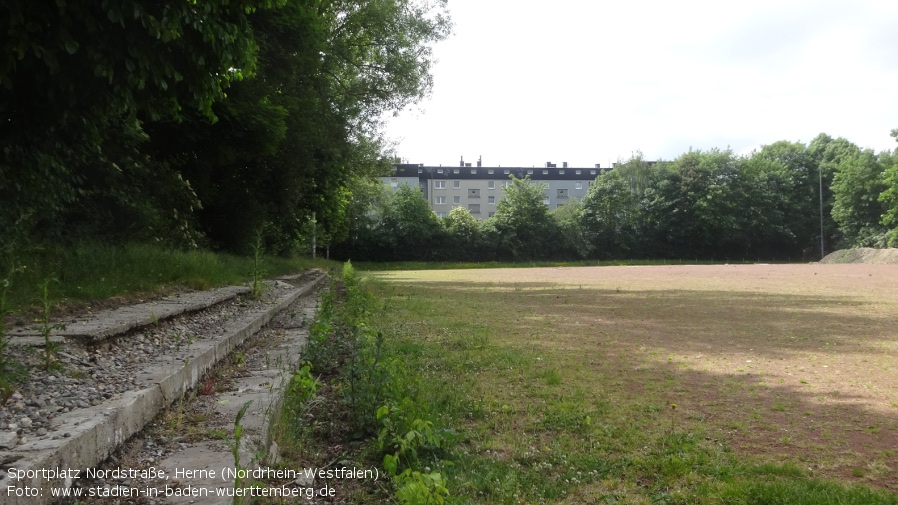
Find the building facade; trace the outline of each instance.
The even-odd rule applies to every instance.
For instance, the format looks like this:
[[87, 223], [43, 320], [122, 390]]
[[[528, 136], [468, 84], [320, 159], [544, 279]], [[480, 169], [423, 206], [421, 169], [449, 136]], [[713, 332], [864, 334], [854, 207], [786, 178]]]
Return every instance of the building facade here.
[[520, 179], [529, 177], [533, 182], [547, 184], [543, 202], [552, 210], [573, 200], [583, 198], [591, 185], [600, 174], [610, 168], [601, 168], [598, 164], [593, 167], [568, 167], [566, 163], [560, 168], [548, 161], [543, 168], [505, 167], [482, 167], [479, 161], [476, 167], [462, 160], [458, 167], [428, 166], [421, 164], [395, 164], [391, 176], [380, 178], [384, 183], [394, 188], [407, 184], [413, 187], [418, 187], [432, 210], [440, 217], [446, 217], [454, 207], [465, 207], [476, 219], [486, 219], [494, 215], [496, 208], [510, 182], [511, 176]]

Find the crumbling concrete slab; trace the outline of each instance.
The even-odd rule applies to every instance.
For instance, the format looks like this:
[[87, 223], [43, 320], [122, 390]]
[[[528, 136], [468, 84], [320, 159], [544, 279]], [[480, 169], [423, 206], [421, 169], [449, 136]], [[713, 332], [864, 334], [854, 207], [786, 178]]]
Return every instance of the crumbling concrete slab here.
[[[270, 353], [271, 363], [280, 365], [265, 369], [248, 371], [248, 375], [237, 380], [235, 390], [220, 394], [217, 398], [217, 410], [224, 418], [233, 420], [248, 402], [248, 407], [240, 423], [243, 433], [240, 448], [240, 466], [249, 469], [258, 469], [277, 464], [277, 447], [272, 441], [272, 433], [281, 410], [285, 392], [290, 383], [308, 335], [307, 329], [295, 328], [280, 335], [280, 344]], [[236, 486], [233, 471], [237, 468], [230, 447], [222, 440], [192, 444], [160, 461], [158, 466], [170, 474], [181, 471], [181, 477], [177, 483], [166, 481], [157, 486], [159, 497], [170, 492], [166, 499], [167, 504], [223, 505], [232, 503], [232, 498], [226, 495]], [[227, 436], [231, 443], [235, 443], [232, 426], [227, 426]], [[178, 495], [177, 490], [184, 490], [189, 488], [189, 492]], [[254, 479], [247, 479], [244, 486], [249, 486]]]

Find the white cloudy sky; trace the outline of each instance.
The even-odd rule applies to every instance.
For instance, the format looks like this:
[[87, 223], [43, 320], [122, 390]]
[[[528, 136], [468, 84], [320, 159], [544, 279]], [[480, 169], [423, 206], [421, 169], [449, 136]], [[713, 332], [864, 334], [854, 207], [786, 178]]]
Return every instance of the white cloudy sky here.
[[821, 131], [879, 151], [898, 146], [888, 133], [898, 126], [898, 1], [776, 1], [448, 0], [455, 27], [453, 36], [435, 47], [434, 89], [431, 97], [387, 122], [387, 135], [397, 142], [396, 154], [412, 163], [455, 165], [463, 154], [468, 163], [483, 157], [484, 166], [540, 166], [547, 161], [578, 166], [607, 165], [640, 149], [648, 159], [671, 159], [690, 149], [731, 148], [739, 154], [778, 140], [810, 142]]

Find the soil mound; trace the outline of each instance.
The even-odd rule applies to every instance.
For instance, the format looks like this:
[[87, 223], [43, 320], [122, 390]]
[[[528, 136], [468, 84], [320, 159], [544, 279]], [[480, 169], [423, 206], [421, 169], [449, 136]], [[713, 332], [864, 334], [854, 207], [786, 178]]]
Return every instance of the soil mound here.
[[857, 248], [839, 250], [831, 253], [822, 259], [819, 263], [849, 263], [872, 264], [898, 264], [898, 248], [881, 249], [867, 248]]

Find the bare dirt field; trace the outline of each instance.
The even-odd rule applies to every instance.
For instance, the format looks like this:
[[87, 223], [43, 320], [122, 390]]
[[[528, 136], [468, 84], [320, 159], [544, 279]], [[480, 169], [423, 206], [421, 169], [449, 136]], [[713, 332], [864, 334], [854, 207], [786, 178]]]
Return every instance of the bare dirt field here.
[[815, 473], [898, 489], [898, 265], [834, 264], [782, 265], [745, 265], [554, 268], [393, 272], [378, 274], [400, 284], [405, 280], [434, 289], [459, 292], [484, 314], [471, 316], [471, 325], [499, 319], [505, 329], [494, 336], [503, 344], [546, 350], [565, 363], [566, 372], [589, 382], [596, 395], [615, 390], [619, 402], [651, 395], [679, 405], [683, 416], [708, 427], [710, 435], [740, 452], [780, 461], [793, 461]]

